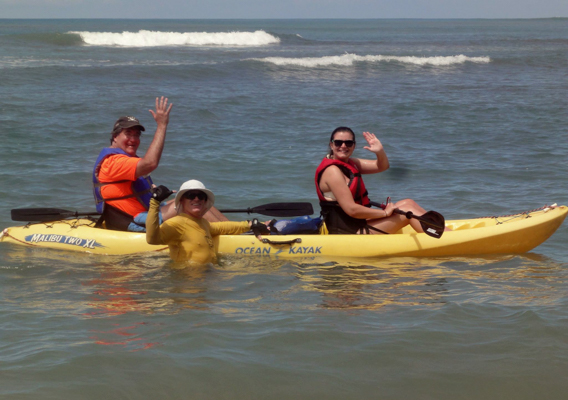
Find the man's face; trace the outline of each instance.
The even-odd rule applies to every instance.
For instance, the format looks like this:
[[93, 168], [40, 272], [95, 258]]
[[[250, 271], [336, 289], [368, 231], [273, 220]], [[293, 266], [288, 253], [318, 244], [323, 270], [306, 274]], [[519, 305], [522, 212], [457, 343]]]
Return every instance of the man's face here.
[[131, 156], [135, 156], [138, 148], [140, 144], [140, 138], [141, 132], [138, 127], [133, 127], [131, 128], [123, 129], [120, 134], [115, 137], [113, 141], [112, 147], [121, 149]]

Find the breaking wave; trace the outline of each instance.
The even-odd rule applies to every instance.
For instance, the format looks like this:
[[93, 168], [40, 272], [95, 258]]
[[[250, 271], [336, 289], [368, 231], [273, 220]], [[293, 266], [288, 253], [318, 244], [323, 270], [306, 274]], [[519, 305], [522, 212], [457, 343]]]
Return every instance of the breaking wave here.
[[492, 60], [488, 57], [470, 57], [463, 55], [422, 57], [412, 56], [394, 56], [372, 55], [361, 56], [354, 54], [345, 54], [338, 56], [311, 57], [301, 58], [292, 58], [276, 57], [256, 58], [252, 60], [274, 64], [280, 66], [298, 66], [311, 68], [314, 67], [337, 66], [350, 66], [357, 62], [396, 62], [406, 64], [440, 66], [448, 66], [467, 62], [480, 63], [488, 63]]
[[260, 46], [280, 43], [280, 39], [264, 31], [260, 30], [252, 32], [187, 32], [183, 33], [175, 32], [166, 32], [141, 30], [137, 32], [121, 32], [123, 33], [74, 31], [67, 33], [79, 35], [85, 44], [95, 46], [149, 47], [166, 46]]

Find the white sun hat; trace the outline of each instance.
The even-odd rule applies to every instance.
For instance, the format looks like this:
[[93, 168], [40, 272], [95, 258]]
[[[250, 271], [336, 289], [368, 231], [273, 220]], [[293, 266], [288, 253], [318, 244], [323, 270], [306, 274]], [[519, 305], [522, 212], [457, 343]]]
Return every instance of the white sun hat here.
[[214, 205], [215, 197], [212, 191], [208, 189], [204, 186], [202, 182], [195, 180], [189, 180], [182, 184], [179, 190], [176, 194], [175, 201], [175, 209], [179, 212], [181, 211], [180, 206], [180, 202], [183, 196], [187, 191], [194, 190], [198, 190], [204, 192], [207, 196], [207, 200], [205, 206], [206, 210], [208, 210]]

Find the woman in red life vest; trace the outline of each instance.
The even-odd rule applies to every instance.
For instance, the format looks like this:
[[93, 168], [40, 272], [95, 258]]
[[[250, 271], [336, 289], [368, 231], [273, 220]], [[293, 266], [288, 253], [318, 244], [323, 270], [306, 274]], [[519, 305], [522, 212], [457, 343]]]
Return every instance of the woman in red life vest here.
[[377, 155], [375, 159], [363, 159], [351, 158], [356, 144], [355, 136], [352, 130], [346, 127], [339, 127], [332, 133], [329, 145], [331, 151], [322, 161], [316, 171], [315, 180], [316, 188], [327, 228], [330, 234], [379, 233], [394, 233], [409, 224], [418, 232], [424, 232], [418, 220], [414, 219], [408, 219], [405, 215], [393, 214], [394, 209], [399, 208], [405, 211], [410, 211], [416, 215], [422, 215], [427, 212], [411, 199], [402, 200], [395, 203], [388, 203], [385, 209], [375, 208], [370, 208], [370, 202], [361, 175], [383, 172], [389, 168], [389, 160], [381, 143], [373, 133], [364, 132], [363, 136], [368, 145], [363, 148]]

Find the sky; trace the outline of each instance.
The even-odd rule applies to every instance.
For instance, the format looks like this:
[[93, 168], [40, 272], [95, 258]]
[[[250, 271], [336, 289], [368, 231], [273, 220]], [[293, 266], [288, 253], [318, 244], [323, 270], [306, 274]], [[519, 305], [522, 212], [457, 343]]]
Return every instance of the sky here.
[[256, 19], [321, 18], [534, 18], [568, 17], [568, 0], [369, 0], [133, 0], [0, 0], [0, 18], [77, 18], [188, 19]]

